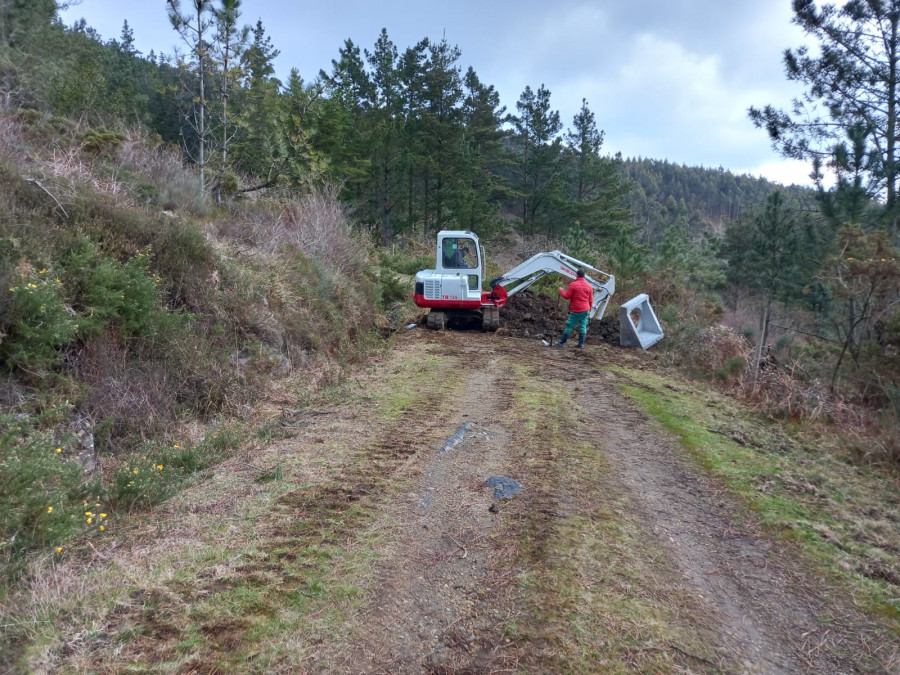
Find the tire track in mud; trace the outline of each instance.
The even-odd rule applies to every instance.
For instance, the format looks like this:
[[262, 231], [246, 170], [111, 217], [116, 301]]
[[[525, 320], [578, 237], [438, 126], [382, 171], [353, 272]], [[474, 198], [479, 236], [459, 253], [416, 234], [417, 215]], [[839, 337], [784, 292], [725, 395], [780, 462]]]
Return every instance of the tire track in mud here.
[[[626, 494], [644, 534], [666, 552], [657, 562], [684, 592], [698, 599], [703, 614], [717, 622], [717, 648], [733, 669], [709, 664], [711, 672], [782, 673], [854, 673], [853, 664], [842, 660], [815, 616], [835, 613], [801, 584], [803, 572], [790, 570], [790, 559], [740, 518], [736, 509], [711, 480], [682, 457], [680, 449], [616, 390], [618, 375], [597, 369], [612, 358], [639, 364], [642, 356], [597, 346], [583, 351], [542, 348], [539, 342], [492, 335], [425, 334], [400, 337], [389, 367], [429, 353], [447, 357], [418, 398], [389, 420], [361, 412], [363, 404], [349, 403], [336, 409], [337, 421], [310, 424], [306, 437], [285, 441], [269, 455], [270, 462], [286, 451], [311, 460], [322, 456], [319, 436], [331, 436], [340, 449], [319, 480], [298, 469], [295, 488], [280, 497], [259, 525], [259, 553], [222, 580], [213, 568], [184, 589], [174, 584], [134, 597], [126, 613], [147, 612], [133, 620], [147, 635], [126, 649], [128, 658], [98, 654], [94, 672], [118, 672], [121, 664], [159, 663], [178, 656], [172, 645], [183, 638], [191, 600], [239, 585], [263, 589], [270, 609], [283, 607], [290, 592], [303, 590], [304, 574], [317, 563], [303, 551], [320, 543], [346, 549], [375, 540], [378, 557], [371, 603], [330, 639], [323, 628], [310, 640], [302, 627], [281, 639], [303, 653], [275, 672], [412, 673], [550, 672], [553, 634], [545, 645], [525, 639], [511, 640], [505, 631], [511, 622], [535, 608], [523, 607], [516, 574], [520, 561], [555, 573], [560, 554], [540, 549], [570, 515], [591, 515], [577, 491], [567, 486], [566, 454], [550, 448], [553, 433], [523, 431], [508, 422], [515, 402], [514, 364], [525, 366], [537, 377], [577, 392], [572, 438], [597, 445], [608, 459], [618, 491]], [[246, 636], [253, 623], [250, 615], [199, 625], [206, 639], [182, 665], [185, 672], [223, 672], [255, 649]], [[494, 502], [483, 481], [492, 474], [523, 477], [525, 495], [499, 508], [508, 521], [504, 530], [488, 507]], [[443, 442], [468, 423], [460, 442], [442, 453]], [[529, 550], [505, 538], [523, 535], [535, 544]], [[673, 662], [691, 672], [697, 664], [686, 656]], [[381, 426], [365, 428], [373, 419]]]
[[510, 434], [499, 422], [511, 406], [513, 386], [500, 359], [487, 357], [477, 348], [466, 347], [452, 341], [438, 340], [440, 353], [479, 366], [467, 369], [467, 376], [446, 412], [445, 434], [459, 442], [424, 444], [412, 469], [407, 492], [391, 512], [390, 550], [384, 551], [377, 574], [379, 586], [365, 614], [364, 625], [355, 637], [356, 646], [339, 667], [339, 672], [394, 673], [451, 672], [486, 672], [510, 664], [502, 649], [504, 638], [501, 627], [509, 618], [510, 604], [502, 599], [497, 581], [493, 579], [497, 557], [503, 555], [492, 540], [496, 516], [489, 509], [492, 503], [491, 490], [482, 484], [488, 476], [507, 471]]
[[[271, 533], [269, 544], [283, 547], [288, 544], [293, 549], [299, 549], [311, 543], [333, 543], [360, 524], [357, 519], [347, 517], [351, 508], [358, 505], [370, 510], [378, 501], [387, 497], [383, 489], [385, 482], [420, 450], [423, 438], [427, 438], [444, 424], [444, 399], [449, 391], [436, 386], [427, 394], [402, 411], [395, 422], [376, 430], [372, 437], [362, 440], [358, 449], [333, 477], [322, 483], [288, 492], [277, 499], [277, 505], [290, 522], [286, 529], [277, 529]], [[336, 529], [330, 525], [337, 522], [343, 523]]]
[[719, 647], [745, 673], [854, 673], [853, 665], [826, 648], [828, 632], [815, 618], [826, 613], [822, 602], [813, 598], [807, 589], [798, 589], [799, 576], [771, 542], [761, 536], [714, 483], [691, 465], [662, 437], [645, 415], [633, 408], [616, 390], [616, 375], [608, 372], [602, 376], [581, 380], [594, 437], [599, 440], [622, 484], [630, 491], [634, 504], [645, 524], [669, 555], [685, 584], [718, 622]]
[[[238, 587], [267, 588], [273, 605], [277, 606], [304, 586], [304, 549], [320, 545], [346, 545], [366, 523], [381, 503], [394, 495], [387, 487], [394, 475], [415, 458], [424, 441], [446, 425], [445, 399], [453, 388], [435, 387], [401, 411], [394, 422], [365, 433], [356, 421], [342, 426], [350, 433], [359, 432], [359, 445], [339, 465], [331, 468], [325, 480], [287, 492], [276, 499], [266, 517], [258, 526], [262, 535], [258, 546], [266, 565], [253, 562], [234, 568], [233, 575], [224, 580], [212, 569], [198, 578], [199, 583], [192, 585], [171, 582], [164, 593], [138, 594], [135, 605], [151, 604], [149, 609], [122, 608], [122, 618], [135, 615], [137, 623], [146, 626], [149, 639], [143, 639], [128, 646], [129, 656], [138, 661], [165, 662], [175, 655], [168, 642], [183, 638], [186, 625], [177, 623], [178, 609], [206, 594], [220, 594]], [[222, 622], [216, 621], [198, 626], [208, 641], [196, 653], [197, 664], [190, 665], [190, 673], [226, 672], [216, 665], [203, 665], [206, 660], [212, 662], [249, 648], [245, 635], [252, 624], [251, 617], [241, 617]], [[308, 444], [310, 440], [297, 438], [286, 442], [287, 446]], [[313, 432], [317, 424], [310, 424], [305, 430]], [[101, 663], [96, 662], [97, 672], [103, 670]], [[357, 416], [348, 407], [351, 417]]]

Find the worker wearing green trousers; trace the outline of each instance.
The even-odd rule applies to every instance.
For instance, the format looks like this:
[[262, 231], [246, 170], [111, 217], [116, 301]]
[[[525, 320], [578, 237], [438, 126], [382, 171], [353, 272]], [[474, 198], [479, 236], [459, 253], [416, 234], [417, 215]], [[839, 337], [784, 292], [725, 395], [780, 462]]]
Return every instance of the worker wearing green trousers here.
[[585, 274], [583, 270], [579, 268], [575, 280], [570, 283], [566, 289], [559, 288], [560, 296], [570, 301], [570, 313], [565, 325], [562, 338], [553, 345], [561, 347], [566, 343], [569, 336], [577, 325], [579, 332], [578, 348], [583, 348], [586, 336], [590, 310], [593, 304], [593, 289], [584, 278]]

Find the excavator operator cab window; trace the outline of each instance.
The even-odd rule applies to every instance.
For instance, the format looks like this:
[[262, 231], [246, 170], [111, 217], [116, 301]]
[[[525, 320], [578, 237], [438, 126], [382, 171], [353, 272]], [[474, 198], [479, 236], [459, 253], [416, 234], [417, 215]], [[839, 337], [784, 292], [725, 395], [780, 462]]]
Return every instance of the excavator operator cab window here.
[[443, 263], [444, 269], [472, 269], [478, 267], [478, 263], [477, 246], [474, 240], [469, 238], [455, 238], [449, 237], [443, 240], [442, 251]]

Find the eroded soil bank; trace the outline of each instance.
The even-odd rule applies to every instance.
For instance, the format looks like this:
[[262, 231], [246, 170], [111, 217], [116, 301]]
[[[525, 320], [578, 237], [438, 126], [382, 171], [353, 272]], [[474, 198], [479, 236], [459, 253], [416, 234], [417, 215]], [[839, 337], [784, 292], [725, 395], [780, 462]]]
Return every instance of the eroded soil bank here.
[[[686, 459], [681, 449], [621, 394], [618, 385], [625, 376], [606, 367], [613, 361], [640, 368], [654, 360], [653, 352], [625, 351], [604, 343], [583, 350], [546, 348], [537, 337], [416, 329], [399, 336], [395, 349], [341, 392], [311, 408], [295, 409], [285, 400], [278, 437], [218, 467], [207, 479], [89, 552], [60, 561], [37, 577], [29, 592], [34, 602], [45, 604], [54, 627], [22, 647], [31, 670], [42, 672], [300, 672], [358, 673], [623, 672], [846, 673], [895, 669], [898, 651], [871, 622], [797, 561], [788, 543], [768, 539], [723, 488]], [[523, 490], [509, 499], [498, 499], [485, 481], [494, 475], [516, 480]]]

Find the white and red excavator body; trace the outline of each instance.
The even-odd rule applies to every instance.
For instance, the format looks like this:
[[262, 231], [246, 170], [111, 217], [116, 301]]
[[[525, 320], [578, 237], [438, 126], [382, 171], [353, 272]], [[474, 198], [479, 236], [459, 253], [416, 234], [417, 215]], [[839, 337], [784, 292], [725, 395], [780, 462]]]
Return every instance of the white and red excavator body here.
[[485, 257], [484, 250], [475, 234], [468, 231], [444, 230], [437, 234], [437, 251], [435, 268], [418, 272], [415, 277], [414, 301], [417, 306], [430, 309], [426, 323], [432, 329], [442, 329], [450, 320], [461, 319], [479, 322], [484, 331], [496, 331], [499, 326], [499, 311], [510, 296], [526, 288], [548, 274], [555, 273], [574, 279], [579, 268], [585, 271], [585, 279], [594, 289], [594, 301], [589, 317], [602, 316], [615, 289], [614, 277], [557, 250], [538, 253], [489, 283], [490, 290], [483, 290]]

